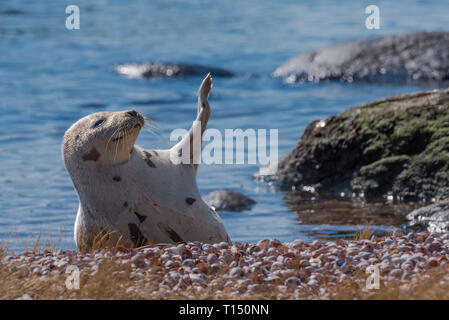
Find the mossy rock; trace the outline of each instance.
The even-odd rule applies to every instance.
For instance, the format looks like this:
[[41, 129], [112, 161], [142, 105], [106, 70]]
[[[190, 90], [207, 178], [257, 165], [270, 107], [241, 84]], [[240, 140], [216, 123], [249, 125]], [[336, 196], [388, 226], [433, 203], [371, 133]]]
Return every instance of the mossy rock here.
[[449, 90], [441, 92], [436, 91], [415, 93], [385, 99], [350, 109], [336, 116], [332, 116], [324, 120], [312, 122], [308, 125], [294, 150], [280, 162], [277, 179], [282, 186], [290, 189], [294, 185], [296, 189], [306, 186], [312, 186], [318, 192], [334, 195], [362, 195], [367, 198], [378, 198], [389, 194], [405, 201], [429, 201], [449, 197]]

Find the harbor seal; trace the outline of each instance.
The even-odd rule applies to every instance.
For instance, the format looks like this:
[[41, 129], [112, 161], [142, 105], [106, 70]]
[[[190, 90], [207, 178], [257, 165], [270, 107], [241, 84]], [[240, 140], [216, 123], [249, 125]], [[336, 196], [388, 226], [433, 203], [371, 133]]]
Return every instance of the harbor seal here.
[[[174, 243], [192, 241], [198, 241], [209, 243], [226, 242], [230, 243], [230, 239], [218, 214], [203, 201], [196, 183], [197, 164], [176, 164], [172, 162], [173, 154], [181, 156], [181, 150], [192, 147], [195, 125], [185, 137], [171, 149], [163, 150], [147, 150], [134, 144], [145, 121], [141, 115], [133, 110], [117, 112], [99, 112], [84, 117], [71, 126], [64, 135], [62, 150], [64, 162], [79, 197], [79, 206], [75, 223], [74, 237], [78, 249], [82, 251], [118, 244], [135, 247], [158, 243]], [[200, 141], [210, 115], [210, 107], [207, 99], [212, 86], [212, 80], [209, 73], [201, 84], [198, 96], [198, 111], [195, 123], [200, 123], [201, 134]]]

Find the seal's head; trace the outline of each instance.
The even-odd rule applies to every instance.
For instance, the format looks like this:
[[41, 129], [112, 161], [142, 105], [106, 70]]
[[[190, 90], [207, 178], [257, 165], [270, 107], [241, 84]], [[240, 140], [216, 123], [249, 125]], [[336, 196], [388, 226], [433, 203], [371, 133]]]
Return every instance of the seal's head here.
[[66, 132], [64, 136], [62, 150], [65, 163], [70, 173], [70, 167], [74, 166], [78, 168], [91, 165], [91, 164], [110, 165], [120, 164], [127, 161], [132, 153], [134, 145], [140, 131], [144, 124], [144, 119], [140, 114], [133, 110], [113, 112], [100, 112], [89, 115], [81, 119], [71, 126]]

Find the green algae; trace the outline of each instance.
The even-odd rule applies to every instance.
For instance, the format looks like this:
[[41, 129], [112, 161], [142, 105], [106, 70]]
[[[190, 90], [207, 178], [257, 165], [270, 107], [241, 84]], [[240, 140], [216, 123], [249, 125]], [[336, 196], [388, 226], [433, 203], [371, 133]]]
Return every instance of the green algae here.
[[284, 184], [303, 185], [313, 185], [320, 191], [328, 193], [350, 192], [359, 194], [363, 193], [367, 197], [379, 197], [390, 193], [402, 199], [426, 201], [435, 198], [449, 197], [449, 91], [442, 92], [422, 92], [390, 98], [347, 110], [339, 115], [324, 120], [325, 126], [317, 126], [317, 122], [310, 124], [293, 152], [280, 163], [280, 172], [281, 180]]

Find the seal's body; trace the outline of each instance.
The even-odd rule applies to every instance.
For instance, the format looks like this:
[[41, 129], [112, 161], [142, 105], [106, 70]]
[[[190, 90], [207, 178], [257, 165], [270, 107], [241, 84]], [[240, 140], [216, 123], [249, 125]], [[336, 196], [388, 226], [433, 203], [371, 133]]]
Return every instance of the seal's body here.
[[[204, 202], [199, 192], [196, 182], [197, 164], [174, 164], [173, 154], [179, 155], [186, 146], [190, 147], [194, 127], [185, 138], [170, 150], [145, 150], [134, 143], [144, 123], [143, 117], [133, 110], [118, 112], [102, 112], [93, 114], [81, 119], [65, 133], [63, 145], [63, 155], [66, 167], [71, 177], [79, 197], [79, 207], [75, 224], [75, 240], [79, 250], [88, 250], [105, 242], [109, 245], [119, 243], [137, 247], [153, 243], [174, 243], [186, 241], [199, 241], [209, 243], [214, 243], [223, 241], [230, 242], [221, 220], [214, 210]], [[207, 99], [211, 86], [211, 79], [209, 74], [203, 82], [199, 92], [197, 121], [201, 121], [201, 133], [204, 132], [210, 113], [210, 109]]]

